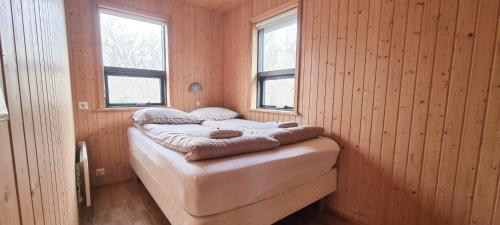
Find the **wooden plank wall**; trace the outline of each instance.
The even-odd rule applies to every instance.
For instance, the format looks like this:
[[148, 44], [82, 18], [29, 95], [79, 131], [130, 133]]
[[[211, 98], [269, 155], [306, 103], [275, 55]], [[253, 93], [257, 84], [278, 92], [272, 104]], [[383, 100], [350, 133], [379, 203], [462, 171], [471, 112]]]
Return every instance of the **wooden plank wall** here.
[[[9, 126], [8, 122], [0, 122], [0, 177], [2, 177], [2, 181], [0, 184], [0, 193], [3, 193], [4, 198], [0, 203], [0, 225], [10, 224], [15, 225], [20, 224], [20, 220], [18, 206], [18, 201], [16, 187], [15, 175], [12, 155], [12, 151], [10, 139]], [[0, 87], [5, 91], [5, 87], [3, 83], [3, 76], [4, 72], [3, 67], [0, 67], [0, 71], [2, 75], [2, 79], [0, 79]], [[0, 17], [3, 21], [6, 15], [11, 16], [3, 11], [1, 11]], [[4, 6], [2, 1], [1, 9], [10, 9], [5, 7]], [[1, 29], [5, 29], [2, 25]]]
[[500, 143], [500, 56], [499, 12], [500, 0], [303, 0], [302, 5], [301, 59], [298, 116], [249, 111], [251, 58], [251, 17], [284, 3], [278, 0], [250, 0], [224, 15], [224, 97], [224, 105], [243, 113], [247, 118], [261, 121], [278, 120], [295, 120], [302, 123], [324, 126], [327, 135], [337, 140], [344, 146], [339, 163], [339, 190], [328, 202], [333, 209], [367, 224], [422, 224], [500, 224], [500, 187], [499, 183]]
[[71, 94], [71, 87], [64, 7], [63, 0], [47, 0], [43, 1], [27, 0], [0, 0], [0, 33], [2, 60], [2, 76], [10, 114], [10, 121], [0, 123], [1, 154], [0, 161], [0, 191], [2, 198], [0, 205], [0, 225], [30, 224], [45, 225], [60, 224], [78, 224], [78, 218], [75, 177], [75, 140]]
[[[98, 3], [94, 0], [66, 0], [71, 66], [72, 82], [77, 140], [86, 141], [88, 145], [93, 186], [112, 183], [132, 178], [133, 174], [128, 164], [128, 153], [127, 128], [131, 125], [129, 117], [134, 112], [130, 110], [103, 110], [99, 103], [98, 87], [102, 80], [102, 70], [99, 60], [101, 53], [96, 50], [100, 44], [96, 41], [98, 37], [95, 14]], [[167, 17], [169, 36], [169, 56], [170, 60], [169, 87], [170, 100], [169, 105], [189, 112], [197, 107], [223, 105], [222, 46], [223, 37], [222, 28], [222, 15], [214, 11], [204, 9], [183, 1], [171, 0], [104, 0], [99, 2], [123, 10], [132, 9], [148, 15], [159, 15]], [[203, 91], [200, 95], [189, 92], [189, 84], [194, 81], [201, 82], [203, 86]], [[90, 110], [78, 110], [77, 105], [79, 101], [89, 102]], [[94, 172], [96, 168], [106, 168], [106, 176], [96, 177]]]
[[247, 0], [185, 0], [186, 2], [190, 2], [204, 8], [212, 9], [220, 12], [224, 12], [232, 9], [233, 8], [246, 1]]

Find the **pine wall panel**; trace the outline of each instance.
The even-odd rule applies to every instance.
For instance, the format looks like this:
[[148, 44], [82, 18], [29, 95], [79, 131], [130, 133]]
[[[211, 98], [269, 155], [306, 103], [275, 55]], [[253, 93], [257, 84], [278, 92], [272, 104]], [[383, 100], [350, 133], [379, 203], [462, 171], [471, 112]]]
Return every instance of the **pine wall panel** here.
[[[113, 183], [133, 178], [133, 173], [128, 164], [128, 151], [127, 128], [132, 125], [129, 117], [135, 110], [105, 109], [100, 103], [105, 98], [99, 94], [103, 78], [100, 60], [101, 56], [96, 14], [99, 4], [124, 11], [130, 11], [147, 16], [166, 18], [169, 34], [169, 64], [170, 70], [168, 74], [169, 100], [168, 105], [182, 110], [190, 111], [198, 107], [223, 105], [222, 46], [223, 37], [222, 26], [222, 15], [215, 11], [199, 7], [187, 2], [178, 0], [141, 0], [137, 1], [119, 0], [66, 0], [73, 94], [77, 140], [86, 141], [89, 151], [91, 178], [93, 185], [99, 185]], [[193, 82], [199, 82], [203, 84], [203, 92], [198, 94], [189, 93], [189, 85]], [[78, 102], [89, 102], [89, 110], [80, 110], [76, 107]], [[101, 177], [94, 176], [96, 168], [106, 168], [106, 175]]]
[[78, 224], [78, 216], [75, 177], [75, 138], [72, 106], [69, 61], [66, 31], [64, 2], [60, 0], [37, 1], [33, 0], [0, 0], [0, 26], [2, 82], [8, 104], [9, 120], [1, 122], [0, 191], [3, 197], [0, 203], [0, 225], [30, 224]]
[[324, 127], [327, 135], [338, 141], [343, 147], [339, 162], [339, 191], [329, 199], [329, 207], [366, 224], [423, 224], [500, 224], [500, 187], [499, 183], [500, 149], [500, 40], [499, 29], [500, 1], [493, 0], [304, 0], [299, 4], [302, 8], [300, 60], [297, 115], [271, 113], [249, 109], [251, 98], [251, 77], [252, 17], [277, 7], [287, 1], [250, 0], [224, 14], [224, 106], [243, 113], [246, 118], [263, 121], [280, 120], [292, 120]]

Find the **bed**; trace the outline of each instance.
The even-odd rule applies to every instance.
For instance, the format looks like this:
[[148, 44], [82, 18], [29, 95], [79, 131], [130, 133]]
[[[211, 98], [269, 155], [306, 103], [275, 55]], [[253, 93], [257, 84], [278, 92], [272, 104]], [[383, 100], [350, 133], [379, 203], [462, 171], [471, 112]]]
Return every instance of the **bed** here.
[[335, 167], [337, 157], [340, 150], [336, 142], [328, 138], [320, 137], [294, 144], [286, 145], [270, 150], [216, 159], [192, 162], [186, 161], [182, 153], [168, 149], [152, 140], [136, 127], [131, 127], [128, 131], [130, 151], [130, 165], [143, 183], [171, 223], [175, 225], [188, 224], [192, 225], [211, 224], [231, 224], [254, 225], [271, 224], [335, 191], [337, 187], [337, 171]]

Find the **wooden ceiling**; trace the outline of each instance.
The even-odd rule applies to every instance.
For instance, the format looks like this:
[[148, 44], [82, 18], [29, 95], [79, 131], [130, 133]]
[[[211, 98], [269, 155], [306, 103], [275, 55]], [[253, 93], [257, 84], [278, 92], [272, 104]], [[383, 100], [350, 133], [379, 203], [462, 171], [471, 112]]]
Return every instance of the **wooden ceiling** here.
[[186, 0], [186, 2], [189, 2], [200, 6], [206, 8], [214, 10], [220, 12], [225, 12], [237, 6], [246, 1], [247, 0]]

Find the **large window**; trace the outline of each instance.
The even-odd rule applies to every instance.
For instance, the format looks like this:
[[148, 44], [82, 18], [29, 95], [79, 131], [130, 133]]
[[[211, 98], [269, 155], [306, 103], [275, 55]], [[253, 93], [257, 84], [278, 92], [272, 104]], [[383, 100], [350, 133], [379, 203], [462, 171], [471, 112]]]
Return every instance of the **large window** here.
[[102, 46], [102, 55], [104, 70], [104, 75], [106, 103], [106, 107], [143, 106], [166, 105], [166, 90], [167, 52], [166, 27], [164, 22], [100, 8], [100, 26]]
[[258, 82], [257, 87], [257, 106], [260, 108], [282, 110], [293, 110], [294, 106], [295, 77], [297, 38], [297, 10], [293, 9], [263, 21], [256, 24], [256, 29], [258, 30], [257, 69], [257, 78]]

